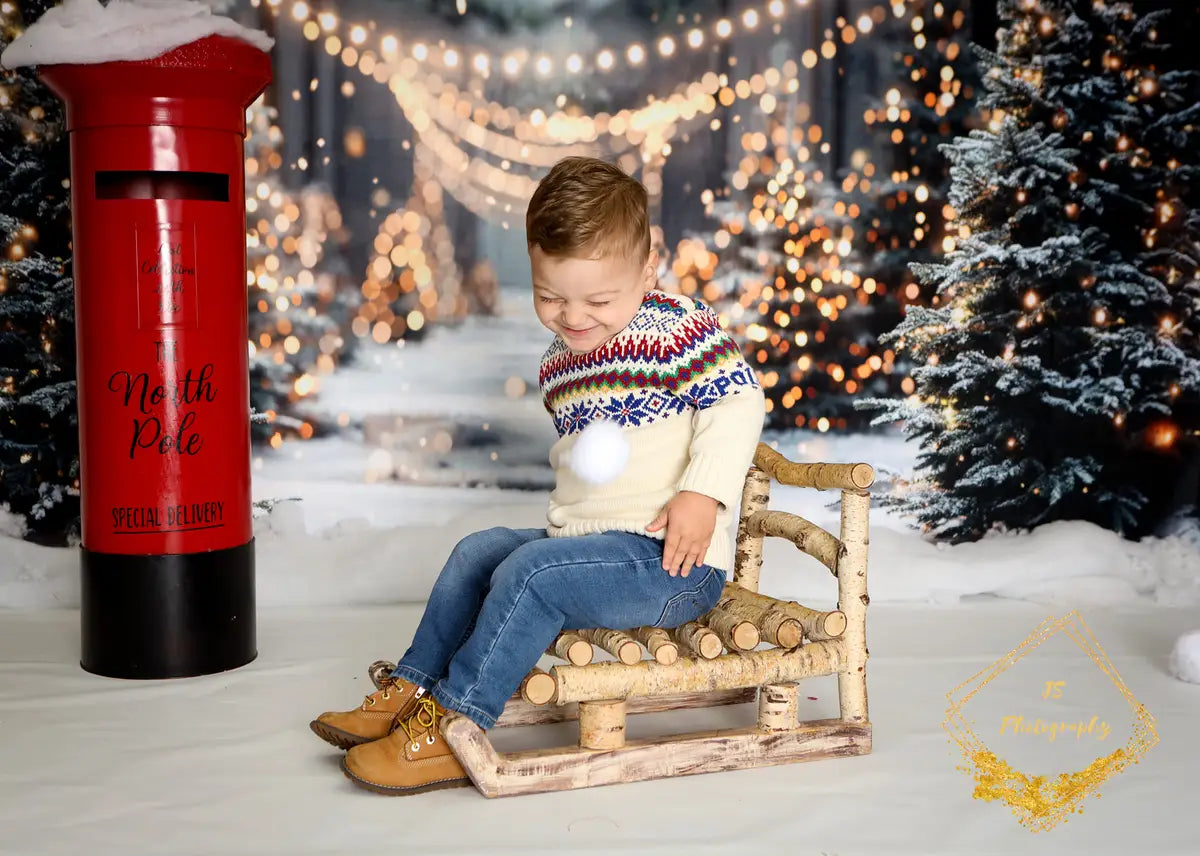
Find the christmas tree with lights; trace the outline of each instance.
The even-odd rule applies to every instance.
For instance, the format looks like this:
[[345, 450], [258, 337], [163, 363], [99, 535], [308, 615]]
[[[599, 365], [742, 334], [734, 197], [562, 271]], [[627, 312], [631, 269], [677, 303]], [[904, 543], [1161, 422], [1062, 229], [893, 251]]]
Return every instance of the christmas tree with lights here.
[[[892, 76], [898, 81], [865, 114], [865, 121], [877, 136], [880, 152], [871, 168], [872, 196], [862, 218], [871, 225], [862, 232], [867, 257], [866, 270], [877, 281], [879, 294], [892, 294], [899, 305], [936, 303], [936, 296], [913, 275], [910, 263], [933, 263], [954, 245], [954, 210], [949, 206], [950, 164], [939, 147], [978, 126], [975, 101], [980, 86], [978, 67], [966, 35], [968, 3], [955, 0], [922, 0], [909, 6], [908, 14], [891, 22], [891, 36], [898, 46]], [[898, 370], [907, 372], [911, 368], [901, 360]], [[911, 379], [906, 379], [905, 393], [913, 390]]]
[[951, 202], [970, 232], [942, 264], [916, 265], [918, 279], [937, 288], [939, 307], [913, 307], [894, 336], [915, 364], [916, 393], [906, 402], [864, 402], [863, 407], [885, 407], [877, 422], [904, 419], [907, 436], [921, 439], [917, 479], [887, 502], [914, 516], [931, 536], [954, 542], [977, 539], [994, 529], [1024, 529], [1059, 519], [1085, 519], [1134, 538], [1149, 533], [1181, 502], [1181, 491], [1194, 490], [1200, 420], [1200, 280], [1196, 279], [1200, 238], [1196, 174], [1200, 146], [1197, 72], [1168, 66], [1163, 43], [1171, 34], [1162, 17], [1136, 15], [1128, 4], [1084, 0], [1002, 0], [998, 11], [1006, 24], [996, 53], [979, 51], [989, 70], [981, 105], [992, 111], [991, 124], [946, 147], [952, 166]]
[[[60, 101], [39, 81], [31, 68], [0, 72], [0, 506], [24, 519], [26, 538], [59, 545], [78, 533], [79, 507], [77, 414], [73, 284], [70, 269], [69, 148]], [[39, 0], [23, 3], [23, 21], [13, 1], [0, 2], [0, 49], [10, 43], [54, 3]]]
[[331, 373], [346, 353], [349, 341], [338, 321], [349, 316], [348, 273], [329, 232], [341, 226], [333, 198], [316, 186], [294, 195], [281, 181], [280, 128], [274, 121], [274, 110], [260, 100], [249, 110], [246, 155], [247, 260], [251, 407], [256, 415], [252, 422], [253, 440], [278, 446], [286, 436], [308, 439], [326, 428], [303, 405], [318, 391], [320, 375]]
[[854, 402], [861, 395], [886, 395], [898, 388], [890, 351], [879, 346], [875, 331], [893, 328], [900, 319], [897, 303], [878, 292], [876, 280], [861, 275], [862, 172], [869, 168], [864, 153], [855, 153], [845, 179], [835, 185], [812, 160], [817, 128], [788, 118], [799, 106], [789, 103], [768, 118], [764, 133], [743, 132], [744, 155], [731, 181], [733, 192], [728, 200], [713, 201], [709, 211], [721, 221], [717, 231], [704, 239], [693, 236], [680, 246], [672, 271], [679, 291], [697, 294], [716, 309], [760, 376], [767, 399], [768, 427], [844, 431], [867, 425], [868, 418], [855, 409]]
[[374, 241], [375, 256], [369, 264], [362, 288], [363, 301], [352, 327], [355, 335], [381, 343], [401, 339], [419, 342], [434, 324], [460, 322], [468, 312], [468, 298], [462, 287], [462, 273], [455, 260], [454, 246], [443, 216], [443, 190], [423, 164], [418, 163], [414, 171], [413, 191], [405, 206], [389, 214], [382, 223]]

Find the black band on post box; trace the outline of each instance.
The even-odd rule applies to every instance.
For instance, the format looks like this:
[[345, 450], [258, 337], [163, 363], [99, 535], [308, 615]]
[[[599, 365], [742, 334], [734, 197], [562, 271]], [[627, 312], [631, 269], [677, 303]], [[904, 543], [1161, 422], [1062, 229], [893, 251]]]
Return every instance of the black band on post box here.
[[176, 555], [123, 555], [100, 553], [81, 548], [82, 570], [81, 609], [81, 666], [88, 672], [116, 678], [157, 679], [211, 674], [236, 668], [256, 659], [254, 540], [234, 548]]

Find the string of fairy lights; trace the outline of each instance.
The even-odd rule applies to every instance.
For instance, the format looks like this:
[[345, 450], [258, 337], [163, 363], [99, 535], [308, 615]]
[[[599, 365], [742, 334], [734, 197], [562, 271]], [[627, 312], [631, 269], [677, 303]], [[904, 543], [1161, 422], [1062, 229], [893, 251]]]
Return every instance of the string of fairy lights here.
[[[679, 132], [677, 124], [711, 114], [718, 106], [764, 94], [763, 75], [753, 75], [734, 85], [725, 76], [710, 72], [664, 96], [651, 96], [644, 107], [590, 115], [564, 111], [565, 99], [559, 95], [552, 113], [539, 108], [525, 112], [484, 99], [472, 93], [496, 66], [517, 77], [528, 70], [516, 52], [493, 63], [486, 53], [440, 42], [405, 41], [392, 32], [383, 32], [373, 21], [353, 24], [328, 11], [315, 12], [307, 3], [291, 3], [289, 14], [310, 41], [321, 41], [325, 52], [390, 88], [419, 135], [433, 137], [424, 141], [447, 165], [464, 164], [480, 193], [474, 195], [488, 206], [481, 211], [507, 222], [508, 209], [527, 200], [538, 177], [537, 173], [568, 154], [622, 153], [636, 148], [645, 158], [670, 155], [670, 138]], [[820, 47], [803, 51], [798, 66], [809, 69], [836, 55], [838, 42], [849, 44], [873, 30], [888, 15], [903, 16], [910, 0], [898, 0], [862, 12], [854, 23], [842, 20], [835, 32], [828, 32]], [[720, 19], [711, 24], [712, 38], [719, 41], [757, 29], [761, 21], [773, 20], [776, 30], [791, 9], [808, 6], [808, 0], [790, 3], [775, 0], [761, 9], [745, 9], [737, 19]], [[642, 63], [647, 49], [633, 41], [621, 51], [607, 47], [597, 53], [599, 70], [611, 70], [613, 65], [601, 58], [620, 54]], [[676, 55], [673, 36], [658, 39], [657, 55], [664, 61]], [[685, 41], [697, 50], [707, 44], [700, 27], [693, 27]], [[534, 65], [533, 74], [556, 74], [551, 57]], [[449, 78], [456, 74], [470, 78], [465, 89]], [[461, 140], [481, 154], [469, 154], [454, 141]], [[281, 15], [285, 4], [267, 1]], [[567, 58], [568, 70], [583, 66]], [[784, 76], [793, 79], [799, 68], [792, 68]], [[781, 69], [769, 69], [764, 76], [779, 75]], [[771, 97], [762, 106], [770, 111]], [[494, 195], [496, 204], [485, 202]]]
[[[813, 0], [772, 0], [748, 6], [736, 15], [708, 20], [702, 14], [677, 14], [678, 32], [660, 34], [649, 45], [635, 39], [622, 46], [604, 46], [586, 54], [574, 50], [562, 56], [521, 47], [499, 55], [484, 47], [455, 44], [441, 39], [432, 44], [427, 40], [403, 40], [392, 32], [380, 37], [380, 54], [398, 56], [403, 52], [424, 66], [429, 73], [465, 71], [486, 79], [496, 73], [516, 80], [530, 74], [546, 80], [561, 75], [582, 77], [595, 74], [618, 74], [626, 69], [637, 69], [652, 61], [669, 61], [690, 52], [695, 53], [742, 34], [780, 27], [790, 15], [813, 6]], [[329, 55], [335, 55], [347, 47], [359, 50], [379, 32], [375, 21], [345, 22], [335, 12], [315, 9], [305, 0], [289, 3], [284, 0], [264, 0], [276, 14], [285, 14], [301, 25], [304, 36], [311, 41], [323, 40]], [[868, 32], [874, 11], [861, 13], [855, 24], [846, 26]], [[914, 0], [893, 0], [888, 4], [898, 18]], [[575, 23], [570, 16], [563, 20], [564, 29], [570, 31]]]
[[[798, 89], [797, 74], [837, 55], [838, 43], [849, 44], [874, 30], [887, 14], [904, 15], [906, 3], [880, 4], [860, 15], [854, 24], [841, 20], [836, 31], [828, 31], [819, 47], [802, 52], [799, 59], [737, 79], [710, 71], [661, 97], [651, 97], [644, 106], [591, 115], [567, 112], [561, 95], [551, 113], [539, 108], [523, 111], [488, 100], [474, 93], [493, 66], [519, 74], [523, 67], [512, 60], [459, 62], [468, 52], [452, 45], [405, 41], [375, 25], [346, 22], [329, 12], [314, 13], [305, 3], [291, 5], [290, 14], [310, 41], [320, 41], [325, 52], [389, 89], [415, 131], [415, 163], [435, 171], [444, 187], [471, 211], [508, 229], [519, 218], [543, 171], [564, 156], [575, 154], [614, 157], [631, 172], [652, 159], [669, 157], [673, 138], [723, 107], [756, 98], [764, 113], [776, 110], [780, 96]], [[377, 256], [371, 263], [364, 286], [371, 308], [355, 324], [376, 339], [386, 327], [375, 304], [388, 290], [376, 276], [388, 263]], [[398, 328], [419, 329], [426, 321], [419, 306], [389, 323], [393, 335]], [[424, 260], [416, 256], [422, 291], [431, 288], [438, 268], [423, 268]], [[715, 39], [730, 38], [735, 32], [733, 22], [722, 19], [712, 24]], [[738, 20], [749, 31], [759, 24], [754, 10], [746, 10]], [[673, 56], [670, 39], [659, 39], [660, 59]], [[768, 10], [776, 20], [784, 17], [786, 3], [773, 3]], [[642, 58], [636, 43], [623, 51], [627, 57]], [[450, 79], [456, 71], [469, 77], [463, 87]], [[616, 52], [598, 53], [600, 69], [610, 66], [602, 57]], [[693, 35], [690, 42], [700, 48], [704, 39]], [[419, 229], [409, 240], [423, 240]]]

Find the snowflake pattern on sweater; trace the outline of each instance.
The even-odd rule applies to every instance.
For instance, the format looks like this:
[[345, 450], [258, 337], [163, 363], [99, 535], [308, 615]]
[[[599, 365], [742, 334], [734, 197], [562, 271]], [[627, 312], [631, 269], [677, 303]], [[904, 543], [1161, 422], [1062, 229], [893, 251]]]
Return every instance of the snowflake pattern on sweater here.
[[560, 437], [579, 432], [594, 420], [611, 420], [624, 427], [636, 427], [712, 405], [725, 396], [760, 386], [757, 377], [708, 305], [688, 297], [650, 289], [630, 324], [605, 344], [586, 354], [573, 354], [558, 336], [542, 357], [539, 380], [545, 408], [552, 417]]

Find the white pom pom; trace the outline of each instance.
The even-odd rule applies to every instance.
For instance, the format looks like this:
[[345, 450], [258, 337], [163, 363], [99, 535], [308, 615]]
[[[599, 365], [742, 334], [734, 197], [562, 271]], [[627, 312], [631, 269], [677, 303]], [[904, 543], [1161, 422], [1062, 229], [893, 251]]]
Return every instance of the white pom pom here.
[[589, 423], [581, 432], [571, 448], [569, 467], [583, 481], [598, 485], [613, 481], [625, 469], [629, 456], [629, 445], [621, 427], [615, 422], [600, 420]]
[[1168, 668], [1170, 673], [1179, 680], [1192, 683], [1200, 684], [1200, 630], [1195, 630], [1184, 634], [1177, 640], [1171, 653]]

